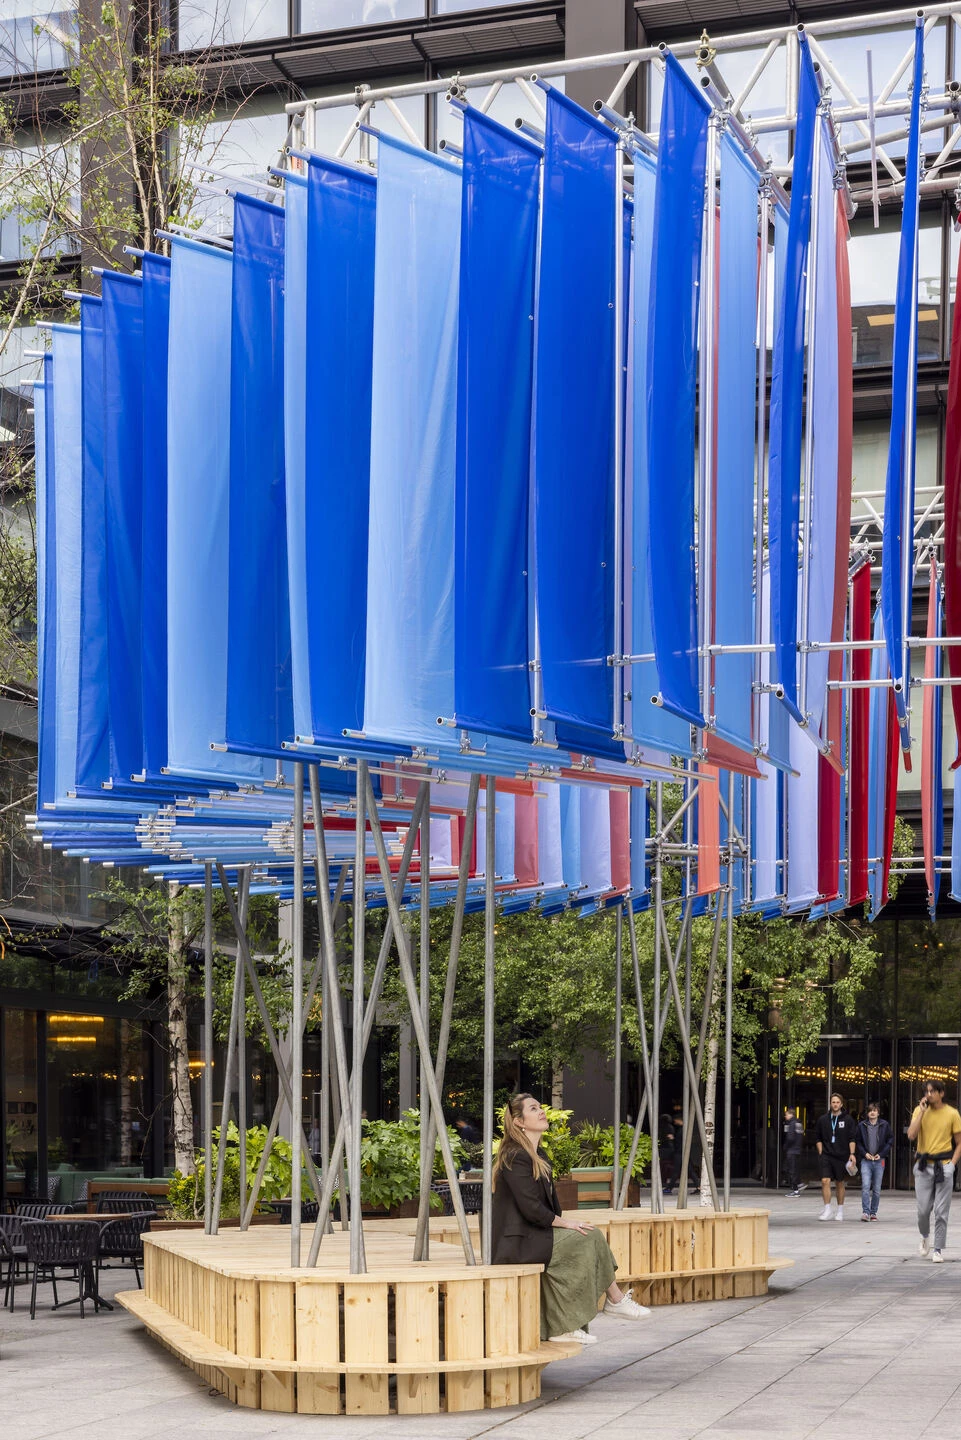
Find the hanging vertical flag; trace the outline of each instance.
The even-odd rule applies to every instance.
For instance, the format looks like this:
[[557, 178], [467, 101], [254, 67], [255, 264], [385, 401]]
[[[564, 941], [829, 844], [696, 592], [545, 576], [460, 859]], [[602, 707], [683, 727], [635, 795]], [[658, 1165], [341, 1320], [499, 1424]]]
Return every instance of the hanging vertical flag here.
[[52, 484], [54, 519], [52, 527], [55, 598], [52, 619], [55, 629], [55, 797], [59, 802], [73, 792], [76, 782], [79, 686], [82, 525], [82, 362], [80, 329], [58, 324], [53, 326], [52, 380], [47, 389], [48, 416], [52, 423], [47, 451], [48, 485]]
[[714, 765], [699, 763], [698, 768], [699, 779], [696, 806], [697, 830], [697, 858], [696, 895], [701, 896], [716, 892], [720, 887], [720, 793], [721, 773]]
[[143, 578], [141, 602], [142, 642], [142, 705], [144, 764], [148, 779], [158, 779], [167, 763], [166, 578], [167, 488], [167, 394], [171, 263], [168, 257], [147, 253], [141, 258], [144, 353], [150, 359], [144, 370], [143, 423]]
[[921, 105], [924, 77], [923, 18], [916, 21], [911, 104], [895, 308], [894, 349], [892, 376], [892, 412], [885, 492], [881, 578], [881, 604], [888, 661], [906, 769], [910, 769], [910, 729], [909, 706], [910, 666], [906, 637], [910, 633], [913, 580], [913, 528], [915, 479], [918, 292], [919, 203], [921, 158]]
[[[945, 534], [943, 583], [944, 587], [944, 619], [945, 633], [950, 636], [961, 636], [961, 304], [955, 303], [953, 315], [945, 438], [944, 483]], [[961, 684], [955, 682], [950, 691], [958, 753], [952, 762], [952, 770], [961, 766]], [[956, 682], [961, 681], [961, 646], [947, 646], [946, 651], [947, 673]], [[961, 250], [959, 250], [956, 296], [961, 295]]]
[[534, 276], [538, 220], [541, 151], [529, 141], [469, 106], [464, 113], [457, 392], [457, 462], [455, 531], [454, 715], [459, 726], [530, 742], [531, 732], [528, 632], [528, 535], [534, 332]]
[[538, 292], [534, 414], [534, 558], [536, 623], [545, 716], [555, 724], [557, 742], [576, 750], [599, 750], [623, 759], [623, 745], [613, 742], [615, 597], [614, 507], [614, 420], [615, 250], [621, 239], [616, 230], [617, 142], [616, 132], [554, 89], [548, 94]]
[[[887, 830], [889, 729], [892, 707], [890, 688], [885, 682], [888, 677], [887, 659], [882, 647], [877, 644], [870, 652], [870, 677], [874, 684], [869, 690], [868, 838], [867, 854], [869, 903], [869, 919], [874, 919], [887, 901]], [[879, 606], [874, 613], [873, 638], [878, 643], [883, 637], [883, 622]]]
[[[931, 920], [935, 920], [939, 888], [939, 865], [943, 841], [943, 792], [942, 767], [943, 689], [938, 683], [923, 686], [922, 710], [921, 811], [924, 864], [927, 887], [927, 902]], [[930, 641], [941, 638], [943, 616], [937, 562], [931, 555], [926, 635]], [[942, 647], [930, 643], [925, 650], [925, 679], [938, 681], [942, 674]]]
[[83, 444], [82, 471], [83, 476], [81, 632], [77, 766], [77, 788], [98, 790], [109, 775], [106, 560], [104, 521], [103, 435], [104, 407], [103, 378], [103, 318], [101, 297], [85, 295], [81, 303], [82, 401]]
[[37, 651], [38, 711], [38, 781], [37, 804], [38, 811], [56, 800], [56, 701], [56, 591], [53, 420], [53, 409], [51, 388], [53, 357], [49, 351], [42, 362], [41, 378], [34, 386], [34, 414], [37, 551]]
[[231, 332], [227, 702], [225, 739], [241, 748], [254, 747], [262, 753], [276, 752], [293, 734], [290, 662], [290, 627], [287, 576], [284, 437], [282, 419], [284, 403], [284, 283], [285, 213], [281, 206], [239, 193], [234, 199]]
[[[850, 735], [848, 772], [849, 778], [848, 874], [847, 896], [849, 905], [860, 904], [868, 898], [870, 785], [870, 719], [872, 696], [865, 683], [872, 677], [872, 652], [865, 647], [851, 651], [851, 678], [859, 684], [850, 691], [849, 708]], [[864, 564], [854, 575], [851, 586], [851, 640], [862, 644], [871, 638], [871, 585], [870, 564]]]
[[776, 315], [771, 391], [769, 459], [769, 548], [772, 588], [771, 626], [774, 649], [772, 674], [782, 687], [785, 706], [799, 723], [805, 720], [798, 707], [797, 684], [799, 507], [800, 503], [807, 261], [810, 236], [812, 177], [817, 111], [820, 95], [808, 44], [802, 34], [799, 46], [799, 80], [791, 195], [782, 299]]
[[694, 726], [704, 727], [699, 679], [697, 598], [694, 539], [695, 453], [698, 311], [710, 103], [668, 53], [660, 121], [650, 296], [651, 310], [647, 380], [648, 390], [649, 524], [647, 566], [655, 654], [660, 685], [659, 702]]

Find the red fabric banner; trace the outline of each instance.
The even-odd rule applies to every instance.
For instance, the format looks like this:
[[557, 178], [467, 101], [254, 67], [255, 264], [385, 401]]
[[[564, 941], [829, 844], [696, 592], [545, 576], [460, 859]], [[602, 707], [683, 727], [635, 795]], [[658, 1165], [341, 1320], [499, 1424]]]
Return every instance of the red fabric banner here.
[[[961, 636], [961, 304], [956, 303], [953, 317], [945, 441], [944, 480], [945, 538], [944, 553], [944, 634], [953, 637]], [[956, 769], [961, 763], [961, 685], [949, 686], [959, 750], [951, 768]], [[955, 679], [961, 678], [961, 646], [945, 646], [945, 673]], [[961, 276], [961, 253], [959, 253], [959, 276]]]
[[889, 692], [887, 760], [886, 775], [884, 851], [884, 864], [881, 906], [887, 904], [889, 897], [889, 878], [892, 859], [897, 797], [897, 786], [899, 770], [900, 746], [900, 737], [894, 693], [892, 688]]
[[[868, 820], [870, 700], [870, 689], [864, 688], [849, 691], [849, 822], [848, 845], [848, 903], [854, 905], [868, 899]], [[870, 565], [864, 565], [854, 575], [852, 588], [851, 638], [857, 642], [871, 639], [871, 598]], [[870, 650], [865, 649], [852, 651], [851, 678], [855, 680], [869, 680], [871, 667]]]
[[530, 885], [538, 883], [539, 876], [538, 829], [538, 803], [536, 796], [517, 794], [515, 798], [514, 819], [514, 865], [517, 884]]
[[716, 767], [702, 762], [698, 768], [701, 776], [714, 778], [698, 785], [697, 804], [697, 895], [703, 895], [715, 892], [720, 888], [720, 819], [719, 772]]
[[818, 886], [819, 896], [822, 901], [834, 900], [839, 894], [841, 775], [822, 753], [818, 758]]
[[[935, 686], [930, 685], [923, 688], [922, 703], [921, 793], [921, 810], [924, 865], [929, 903], [933, 903], [935, 888], [934, 810], [935, 714], [937, 695]], [[937, 635], [937, 563], [933, 555], [930, 564], [930, 576], [926, 635], [933, 640]], [[934, 645], [926, 647], [924, 673], [926, 678], [934, 678], [937, 670], [937, 655]]]
[[630, 852], [630, 796], [625, 790], [612, 790], [610, 796], [611, 882], [614, 890], [619, 892], [629, 890], [631, 883]]

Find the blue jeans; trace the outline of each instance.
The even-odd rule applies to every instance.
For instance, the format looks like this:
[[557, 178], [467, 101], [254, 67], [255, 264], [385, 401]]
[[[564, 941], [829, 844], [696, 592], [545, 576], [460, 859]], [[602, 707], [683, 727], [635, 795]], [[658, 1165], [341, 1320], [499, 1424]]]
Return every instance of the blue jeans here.
[[883, 1160], [872, 1161], [865, 1158], [860, 1161], [862, 1188], [862, 1213], [866, 1215], [876, 1215], [879, 1207], [880, 1195], [885, 1163]]

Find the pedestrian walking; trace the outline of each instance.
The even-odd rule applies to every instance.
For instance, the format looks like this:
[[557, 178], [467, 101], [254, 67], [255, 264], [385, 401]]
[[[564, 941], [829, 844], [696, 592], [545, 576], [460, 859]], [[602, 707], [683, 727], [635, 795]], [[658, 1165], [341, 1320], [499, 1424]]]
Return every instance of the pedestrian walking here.
[[[939, 1263], [943, 1261], [955, 1171], [961, 1155], [961, 1113], [944, 1101], [944, 1084], [939, 1078], [926, 1081], [922, 1099], [914, 1111], [907, 1132], [908, 1139], [916, 1143], [916, 1160], [913, 1168], [920, 1239], [919, 1252], [923, 1258], [930, 1252], [932, 1262]], [[934, 1214], [934, 1249], [930, 1248], [930, 1228], [932, 1209]]]
[[881, 1187], [886, 1162], [893, 1144], [893, 1132], [888, 1121], [881, 1117], [878, 1102], [872, 1101], [868, 1104], [865, 1116], [859, 1123], [856, 1134], [856, 1154], [861, 1166], [862, 1196], [862, 1222], [877, 1222]]
[[[843, 1221], [846, 1180], [856, 1167], [854, 1159], [856, 1127], [854, 1119], [846, 1111], [843, 1097], [835, 1091], [831, 1096], [829, 1112], [818, 1119], [815, 1131], [816, 1148], [818, 1152], [823, 1204], [823, 1210], [817, 1219]], [[837, 1203], [836, 1210], [832, 1210], [831, 1197], [832, 1179], [835, 1186]]]
[[804, 1127], [797, 1117], [795, 1109], [789, 1105], [784, 1111], [783, 1132], [783, 1144], [785, 1173], [787, 1181], [787, 1197], [797, 1198], [806, 1187], [800, 1181], [800, 1159], [803, 1147]]

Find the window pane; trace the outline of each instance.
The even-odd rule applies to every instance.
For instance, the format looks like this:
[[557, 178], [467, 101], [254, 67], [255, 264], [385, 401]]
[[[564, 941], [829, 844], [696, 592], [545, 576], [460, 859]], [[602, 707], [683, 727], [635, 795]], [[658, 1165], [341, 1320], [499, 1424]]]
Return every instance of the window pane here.
[[[875, 231], [870, 213], [861, 221], [856, 218], [849, 246], [851, 282], [853, 359], [856, 366], [890, 364], [893, 357], [894, 313], [900, 234], [900, 214], [882, 215], [880, 227]], [[941, 226], [939, 214], [922, 214], [919, 242], [918, 323], [918, 360], [939, 359], [939, 323], [941, 299]]]
[[26, 131], [17, 136], [17, 143], [0, 149], [0, 166], [4, 172], [0, 203], [0, 262], [16, 261], [31, 256], [41, 240], [45, 238], [44, 253], [50, 255], [80, 251], [76, 228], [79, 218], [79, 147], [68, 141], [63, 133], [51, 128], [44, 131], [42, 137], [35, 131]]
[[[234, 114], [224, 110], [219, 118], [196, 129], [181, 128], [181, 160], [208, 165], [228, 174], [265, 183], [268, 179], [268, 166], [279, 166], [288, 131], [288, 120], [279, 96], [249, 99]], [[226, 197], [197, 195], [191, 207], [191, 219], [203, 222], [206, 229], [228, 234], [232, 232], [232, 202]], [[199, 179], [200, 175], [187, 172], [186, 179]], [[214, 180], [213, 184], [218, 187], [222, 182]]]
[[[852, 93], [864, 104], [868, 100], [867, 49], [871, 50], [875, 99], [879, 96], [913, 42], [914, 28], [913, 24], [857, 34], [826, 36], [820, 43], [829, 60]], [[926, 36], [924, 48], [926, 78], [932, 94], [941, 92], [945, 79], [945, 25], [940, 23]], [[866, 122], [844, 124], [841, 129], [842, 147], [857, 146], [865, 139]], [[908, 64], [889, 98], [894, 100], [907, 98], [913, 67]], [[945, 133], [936, 129], [922, 136], [925, 151], [935, 154], [942, 149]], [[881, 136], [907, 123], [906, 117], [882, 117], [877, 122], [877, 134]], [[898, 139], [883, 146], [892, 158], [905, 155], [906, 142]], [[832, 94], [833, 103], [839, 107], [850, 104], [850, 100], [834, 84]], [[865, 148], [852, 151], [852, 158], [860, 160], [868, 158], [869, 150]], [[879, 164], [880, 174], [886, 173]]]
[[287, 0], [180, 0], [178, 8], [178, 44], [181, 51], [215, 46], [233, 45], [255, 40], [284, 36], [288, 33]]
[[36, 1014], [31, 1011], [9, 1008], [3, 1012], [5, 1069], [4, 1082], [6, 1113], [4, 1117], [6, 1166], [4, 1180], [4, 1197], [14, 1199], [38, 1197], [38, 1096]]
[[144, 1037], [140, 1023], [92, 1014], [64, 1011], [53, 1011], [47, 1016], [48, 1168], [54, 1174], [62, 1167], [66, 1175], [94, 1178], [99, 1174], [142, 1175], [144, 1144], [148, 1127], [149, 1106], [146, 1102]]
[[76, 50], [77, 24], [76, 4], [66, 0], [12, 0], [3, 0], [0, 10], [0, 76], [62, 69], [71, 64]]
[[371, 25], [426, 16], [425, 0], [301, 0], [299, 33], [312, 33], [364, 25]]
[[[786, 47], [782, 44], [775, 52], [743, 103], [742, 114], [748, 123], [784, 114], [786, 83]], [[766, 46], [761, 45], [742, 50], [720, 51], [717, 56], [716, 66], [734, 98], [738, 98], [764, 53]], [[657, 65], [648, 65], [648, 128], [655, 132], [659, 125], [663, 88], [663, 76]], [[757, 141], [759, 152], [777, 166], [786, 164], [788, 159], [787, 131], [759, 134]], [[685, 71], [697, 82], [703, 72], [697, 68], [694, 56], [679, 61]]]

